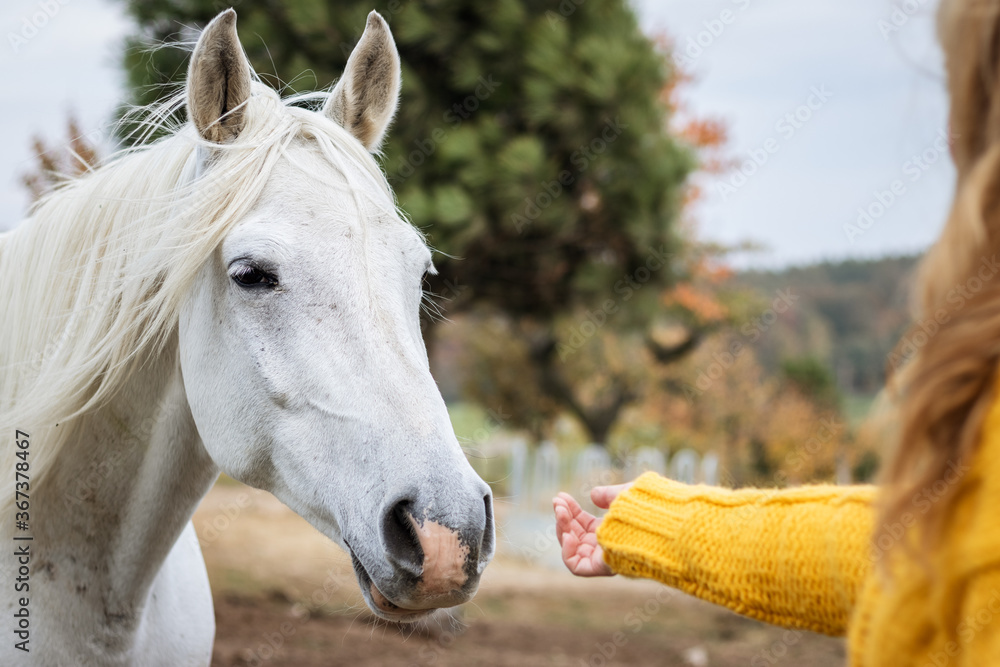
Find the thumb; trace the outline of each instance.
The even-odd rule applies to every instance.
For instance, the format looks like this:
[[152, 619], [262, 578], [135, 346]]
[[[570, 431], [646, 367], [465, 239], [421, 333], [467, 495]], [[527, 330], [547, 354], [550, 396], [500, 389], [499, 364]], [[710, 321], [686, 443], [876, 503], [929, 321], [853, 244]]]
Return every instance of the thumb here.
[[591, 492], [591, 501], [598, 507], [604, 509], [608, 509], [612, 501], [623, 491], [629, 487], [632, 483], [610, 486], [603, 486], [595, 487]]

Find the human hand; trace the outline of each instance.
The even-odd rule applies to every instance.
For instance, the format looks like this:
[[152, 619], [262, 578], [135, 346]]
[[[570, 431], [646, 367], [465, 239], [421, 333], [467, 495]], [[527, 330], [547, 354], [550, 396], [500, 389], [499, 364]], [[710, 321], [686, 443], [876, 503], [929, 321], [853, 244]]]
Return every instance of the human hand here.
[[[601, 520], [585, 511], [571, 495], [561, 492], [552, 500], [556, 519], [556, 531], [562, 550], [563, 562], [573, 574], [581, 577], [610, 576], [615, 575], [603, 559], [603, 551], [597, 541], [596, 532]], [[624, 485], [595, 487], [591, 492], [592, 501], [599, 507], [606, 509], [618, 494], [630, 485]]]

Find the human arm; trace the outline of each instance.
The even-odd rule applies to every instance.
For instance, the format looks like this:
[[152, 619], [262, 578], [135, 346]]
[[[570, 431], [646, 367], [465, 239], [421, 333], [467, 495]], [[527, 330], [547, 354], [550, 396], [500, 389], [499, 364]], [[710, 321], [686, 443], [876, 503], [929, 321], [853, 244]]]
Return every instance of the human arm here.
[[656, 579], [668, 585], [762, 621], [842, 636], [864, 581], [873, 566], [869, 556], [869, 540], [873, 530], [875, 488], [868, 486], [811, 486], [778, 490], [743, 489], [735, 490], [681, 484], [647, 472], [617, 498], [596, 529], [596, 540], [611, 571], [625, 575]]

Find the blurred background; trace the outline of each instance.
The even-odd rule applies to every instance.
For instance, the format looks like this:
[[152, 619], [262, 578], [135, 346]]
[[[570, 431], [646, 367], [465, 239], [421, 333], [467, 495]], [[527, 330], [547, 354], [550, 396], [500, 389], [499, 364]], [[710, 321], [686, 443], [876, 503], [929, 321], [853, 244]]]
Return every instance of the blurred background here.
[[915, 263], [941, 229], [953, 182], [941, 57], [934, 38], [935, 2], [866, 0], [426, 0], [17, 0], [0, 8], [5, 86], [0, 91], [0, 231], [16, 226], [40, 194], [128, 144], [128, 126], [115, 124], [129, 105], [150, 103], [177, 90], [196, 31], [222, 9], [237, 8], [241, 40], [259, 76], [287, 94], [327, 87], [338, 77], [373, 7], [390, 23], [403, 61], [402, 104], [380, 160], [403, 209], [439, 252], [423, 326], [433, 368], [469, 459], [496, 492], [500, 552], [475, 602], [418, 631], [377, 625], [366, 612], [344, 554], [274, 499], [223, 477], [195, 516], [215, 591], [218, 626], [216, 665], [838, 665], [845, 659], [841, 641], [769, 628], [648, 582], [575, 580], [562, 570], [548, 507], [559, 488], [584, 498], [592, 485], [626, 481], [648, 468], [684, 481], [730, 486], [868, 482], [877, 472], [882, 451], [859, 428], [900, 354], [892, 351], [908, 329], [907, 293]]

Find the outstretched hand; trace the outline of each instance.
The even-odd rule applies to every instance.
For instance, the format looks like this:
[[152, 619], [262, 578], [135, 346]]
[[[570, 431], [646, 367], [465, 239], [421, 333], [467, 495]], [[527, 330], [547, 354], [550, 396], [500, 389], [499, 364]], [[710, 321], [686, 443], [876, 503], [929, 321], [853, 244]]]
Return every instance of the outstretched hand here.
[[[553, 500], [557, 536], [562, 549], [562, 558], [568, 569], [575, 575], [584, 577], [605, 576], [614, 576], [613, 572], [603, 559], [603, 551], [596, 538], [596, 531], [602, 520], [585, 511], [571, 495], [561, 491]], [[595, 487], [591, 492], [591, 499], [597, 507], [607, 509], [618, 494], [630, 485]]]

